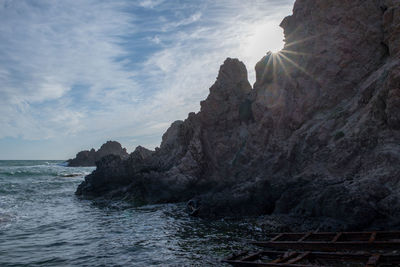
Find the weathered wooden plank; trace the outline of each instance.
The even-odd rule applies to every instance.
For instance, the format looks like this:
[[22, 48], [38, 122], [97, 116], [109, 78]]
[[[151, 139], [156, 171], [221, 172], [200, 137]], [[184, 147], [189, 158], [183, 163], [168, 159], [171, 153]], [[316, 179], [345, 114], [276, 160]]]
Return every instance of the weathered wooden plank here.
[[400, 249], [400, 242], [381, 241], [377, 241], [370, 243], [367, 241], [359, 241], [337, 242], [308, 242], [286, 241], [282, 241], [270, 242], [268, 241], [264, 242], [252, 242], [252, 244], [263, 247], [275, 248], [280, 249], [291, 249], [317, 251], [326, 251], [349, 250], [363, 250], [370, 251], [368, 250], [391, 249]]
[[283, 233], [276, 235], [275, 237], [270, 240], [272, 242], [277, 240], [285, 234]]
[[255, 253], [254, 253], [248, 256], [241, 259], [239, 260], [244, 261], [249, 261], [254, 260], [259, 258], [262, 252], [263, 251]]
[[342, 233], [340, 232], [336, 234], [334, 238], [333, 238], [331, 242], [337, 242], [337, 240], [341, 237]]
[[280, 263], [288, 260], [298, 255], [300, 253], [294, 252], [286, 252], [285, 254], [278, 258], [274, 260], [268, 263]]
[[[282, 258], [283, 252], [271, 251], [261, 251], [260, 254], [265, 256], [274, 257], [278, 256], [279, 258], [273, 261], [269, 261], [261, 262], [259, 258], [253, 261], [233, 260], [225, 260], [222, 262], [226, 262], [236, 266], [305, 266], [302, 264], [295, 264], [299, 261], [306, 258], [311, 257], [315, 260], [319, 260], [323, 259], [328, 260], [335, 260], [341, 262], [356, 262], [363, 263], [368, 262], [366, 266], [370, 267], [375, 266], [379, 263], [380, 264], [389, 264], [393, 266], [400, 266], [400, 254], [395, 254], [391, 253], [385, 254], [373, 254], [365, 252], [348, 253], [338, 252], [304, 252], [300, 254], [299, 252], [286, 252]], [[304, 265], [309, 266], [311, 265]]]
[[[388, 236], [395, 235], [400, 235], [400, 231], [367, 231], [363, 232], [340, 232], [343, 234], [357, 234], [361, 235], [366, 234], [371, 234], [374, 232], [375, 232], [380, 235]], [[276, 236], [282, 234], [282, 235], [286, 234], [291, 235], [299, 235], [303, 234], [304, 235], [308, 233], [309, 232], [285, 232], [281, 233], [272, 233], [268, 235], [272, 236]], [[313, 234], [335, 234], [335, 232], [313, 232]]]
[[377, 233], [376, 232], [372, 232], [371, 237], [370, 235], [369, 243], [371, 243], [375, 241]]
[[311, 232], [308, 233], [303, 236], [303, 237], [298, 240], [298, 242], [302, 242], [303, 241], [307, 238], [313, 233]]
[[375, 254], [373, 255], [369, 258], [367, 263], [366, 266], [367, 267], [376, 267], [380, 259], [381, 255], [379, 254]]
[[223, 262], [231, 264], [235, 266], [251, 266], [270, 267], [283, 267], [281, 266], [288, 267], [326, 267], [322, 265], [314, 265], [306, 264], [308, 265], [301, 264], [297, 264], [277, 263], [264, 263], [260, 262], [242, 261], [234, 261], [226, 260], [228, 261], [223, 261]]
[[295, 258], [292, 259], [286, 262], [289, 264], [293, 264], [305, 258], [309, 255], [310, 255], [310, 252], [308, 251], [306, 252], [305, 252], [301, 254]]
[[243, 251], [238, 254], [233, 254], [226, 259], [228, 260], [234, 260], [243, 256], [247, 255], [248, 253], [248, 251]]
[[[390, 264], [396, 266], [400, 266], [400, 231], [374, 231], [370, 232], [341, 232], [335, 233], [331, 232], [305, 233], [284, 233], [276, 234], [270, 241], [250, 242], [255, 245], [277, 249], [279, 251], [263, 251], [246, 256], [241, 254], [223, 261], [238, 266], [288, 266], [299, 267], [312, 265], [296, 264], [305, 259], [312, 259], [316, 262], [323, 259], [344, 262], [357, 262], [365, 264], [367, 262], [366, 267], [375, 267], [379, 264]], [[342, 250], [353, 251], [352, 253], [348, 252], [338, 252]], [[382, 254], [375, 254], [378, 250]], [[385, 250], [391, 253], [384, 253]], [[290, 250], [285, 252], [280, 250]], [[270, 259], [276, 259], [271, 261]]]

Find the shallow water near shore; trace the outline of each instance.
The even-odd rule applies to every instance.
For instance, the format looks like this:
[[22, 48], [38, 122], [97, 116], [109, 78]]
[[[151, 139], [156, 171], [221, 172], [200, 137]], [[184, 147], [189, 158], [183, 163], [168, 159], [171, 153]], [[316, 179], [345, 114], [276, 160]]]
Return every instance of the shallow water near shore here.
[[99, 202], [87, 200], [81, 200], [74, 195], [75, 190], [85, 175], [91, 172], [94, 168], [69, 168], [61, 165], [62, 161], [0, 161], [0, 266], [167, 266], [206, 266], [221, 265], [219, 260], [231, 253], [246, 248], [246, 240], [259, 237], [262, 233], [257, 227], [242, 221], [223, 220], [211, 221], [190, 217], [182, 211], [184, 204], [151, 205], [139, 207], [123, 202]]

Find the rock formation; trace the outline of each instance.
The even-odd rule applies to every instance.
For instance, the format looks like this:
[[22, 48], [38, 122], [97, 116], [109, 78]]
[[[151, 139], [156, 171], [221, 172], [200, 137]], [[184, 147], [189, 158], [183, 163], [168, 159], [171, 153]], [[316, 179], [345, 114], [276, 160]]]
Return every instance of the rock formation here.
[[68, 165], [66, 166], [74, 167], [95, 166], [97, 161], [98, 161], [105, 156], [110, 155], [117, 155], [122, 158], [126, 158], [129, 156], [125, 148], [122, 148], [121, 144], [115, 141], [108, 141], [102, 145], [99, 150], [91, 149], [90, 151], [86, 150], [78, 152], [74, 159], [70, 159], [67, 161]]
[[107, 156], [97, 163], [97, 168], [78, 188], [76, 193], [80, 196], [131, 199], [141, 203], [158, 203], [188, 201], [188, 211], [195, 216], [209, 217], [273, 214], [288, 214], [310, 218], [324, 218], [338, 222], [337, 227], [352, 229], [400, 227], [400, 2], [396, 0], [355, 0], [347, 1], [325, 0], [296, 0], [292, 14], [281, 22], [285, 35], [285, 48], [277, 54], [268, 54], [256, 64], [256, 81], [252, 89], [247, 79], [247, 70], [241, 61], [228, 58], [221, 67], [216, 81], [198, 113], [190, 113], [186, 120], [174, 122], [164, 135], [160, 147], [154, 153], [142, 153], [140, 147], [125, 160], [117, 156]]

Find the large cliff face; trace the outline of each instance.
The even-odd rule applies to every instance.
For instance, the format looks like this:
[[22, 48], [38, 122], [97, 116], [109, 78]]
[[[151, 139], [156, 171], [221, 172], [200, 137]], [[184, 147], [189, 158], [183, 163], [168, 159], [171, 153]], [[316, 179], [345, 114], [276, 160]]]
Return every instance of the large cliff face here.
[[188, 208], [192, 214], [207, 217], [230, 215], [292, 214], [310, 217], [324, 217], [342, 221], [347, 228], [364, 228], [372, 225], [386, 228], [400, 225], [400, 90], [400, 2], [396, 0], [362, 0], [340, 1], [297, 0], [292, 15], [284, 19], [281, 25], [285, 33], [285, 47], [279, 54], [267, 54], [256, 66], [256, 82], [252, 88], [247, 79], [247, 70], [241, 61], [228, 58], [221, 67], [217, 79], [197, 114], [191, 113], [186, 120], [174, 122], [164, 135], [160, 148], [153, 153], [140, 153], [141, 148], [132, 153], [126, 161], [114, 156], [107, 157], [98, 163], [97, 169], [78, 187], [77, 195], [131, 198], [142, 203], [158, 203], [190, 200]]

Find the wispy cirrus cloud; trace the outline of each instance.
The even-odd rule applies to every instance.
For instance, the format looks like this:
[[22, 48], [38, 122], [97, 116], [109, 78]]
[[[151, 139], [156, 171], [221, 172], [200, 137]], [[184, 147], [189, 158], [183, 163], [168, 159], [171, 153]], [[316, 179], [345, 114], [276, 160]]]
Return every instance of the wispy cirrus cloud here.
[[163, 2], [165, 1], [163, 0], [144, 0], [139, 2], [139, 6], [146, 8], [153, 8], [157, 6]]
[[[253, 66], [268, 49], [278, 49], [282, 44], [282, 31], [277, 27], [282, 18], [289, 14], [294, 0], [208, 1], [201, 2], [152, 0], [134, 1], [121, 0], [107, 1], [81, 0], [77, 1], [45, 0], [24, 0], [18, 1], [0, 0], [0, 115], [0, 138], [10, 137], [28, 140], [73, 140], [76, 150], [86, 148], [87, 144], [100, 144], [108, 139], [118, 139], [131, 150], [135, 145], [143, 144], [152, 148], [159, 144], [161, 135], [172, 121], [185, 118], [188, 112], [199, 110], [199, 102], [208, 95], [208, 89], [215, 79], [219, 66], [226, 57], [237, 57], [245, 62], [249, 69], [250, 79], [254, 81]], [[64, 155], [61, 148], [60, 157]]]
[[[128, 90], [136, 86], [131, 73], [114, 59], [125, 56], [126, 52], [116, 42], [118, 36], [127, 34], [132, 31], [129, 15], [115, 10], [122, 7], [122, 3], [110, 4], [93, 1], [74, 1], [67, 4], [63, 1], [44, 1], [2, 1], [0, 5], [0, 64], [5, 72], [0, 76], [1, 114], [8, 114], [0, 119], [1, 125], [16, 125], [12, 127], [1, 127], [0, 136], [21, 136], [28, 139], [50, 138], [61, 135], [53, 129], [67, 128], [63, 132], [71, 133], [70, 129], [80, 129], [81, 123], [79, 119], [86, 116], [86, 108], [76, 108], [79, 104], [83, 106], [88, 102], [104, 103], [106, 97], [116, 100], [123, 97], [135, 98], [135, 90]], [[86, 86], [84, 90], [76, 91], [80, 84]], [[75, 102], [73, 108], [65, 103]], [[58, 120], [61, 114], [68, 119]], [[27, 126], [21, 125], [27, 118]]]

